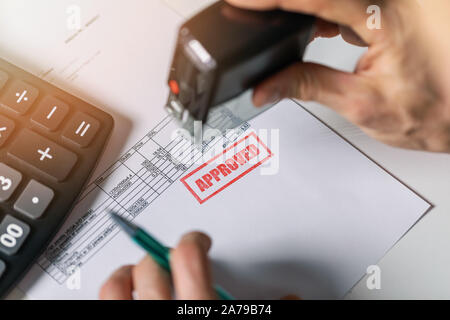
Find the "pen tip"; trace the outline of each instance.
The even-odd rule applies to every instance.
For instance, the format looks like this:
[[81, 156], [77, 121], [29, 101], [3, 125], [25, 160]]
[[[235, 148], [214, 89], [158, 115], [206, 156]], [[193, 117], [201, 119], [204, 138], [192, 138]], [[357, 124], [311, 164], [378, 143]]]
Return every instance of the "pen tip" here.
[[138, 228], [138, 227], [115, 212], [111, 210], [110, 209], [109, 213], [114, 221], [116, 222], [118, 226], [128, 234], [132, 236], [133, 236]]

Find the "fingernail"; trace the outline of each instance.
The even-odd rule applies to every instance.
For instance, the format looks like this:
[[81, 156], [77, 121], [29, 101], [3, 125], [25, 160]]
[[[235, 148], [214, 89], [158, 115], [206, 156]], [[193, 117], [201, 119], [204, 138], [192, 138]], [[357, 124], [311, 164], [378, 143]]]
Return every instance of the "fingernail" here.
[[207, 235], [201, 232], [192, 232], [183, 236], [183, 240], [193, 241], [194, 242], [201, 246], [204, 251], [208, 252], [211, 247], [212, 243], [212, 242], [211, 238]]
[[273, 88], [262, 91], [256, 92], [254, 99], [254, 105], [258, 107], [263, 106], [269, 104], [275, 103], [279, 101], [281, 97], [280, 91], [276, 88]]

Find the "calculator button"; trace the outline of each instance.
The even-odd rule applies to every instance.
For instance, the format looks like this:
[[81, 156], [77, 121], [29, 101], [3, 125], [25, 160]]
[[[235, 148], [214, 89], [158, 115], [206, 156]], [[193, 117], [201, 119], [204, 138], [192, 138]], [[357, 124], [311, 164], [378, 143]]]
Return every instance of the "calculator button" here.
[[35, 168], [44, 172], [58, 181], [63, 181], [68, 175], [77, 161], [77, 155], [74, 153], [39, 135], [27, 129], [26, 129], [21, 132], [8, 151], [8, 155], [25, 162]]
[[19, 184], [22, 179], [21, 173], [4, 164], [5, 163], [0, 163], [0, 202], [3, 202], [9, 199]]
[[30, 230], [29, 226], [23, 222], [13, 217], [14, 216], [7, 215], [3, 220], [0, 225], [0, 251], [7, 255], [14, 255], [20, 248], [23, 244], [29, 234]]
[[53, 190], [38, 182], [34, 180], [31, 180], [26, 187], [14, 205], [14, 209], [32, 219], [37, 219], [41, 217], [54, 197], [54, 193]]
[[63, 133], [63, 137], [73, 142], [81, 147], [85, 147], [89, 145], [100, 127], [99, 121], [92, 117], [86, 114], [78, 112], [69, 122]]
[[15, 127], [15, 122], [2, 115], [0, 115], [0, 147], [3, 145], [11, 134]]
[[58, 99], [51, 96], [46, 96], [39, 104], [36, 112], [32, 116], [31, 120], [41, 125], [47, 129], [51, 131], [56, 130], [63, 120], [67, 114], [69, 110], [68, 105]]
[[22, 81], [15, 81], [8, 89], [3, 96], [0, 102], [0, 104], [20, 114], [26, 113], [37, 98], [39, 94], [38, 90], [30, 85]]
[[9, 77], [8, 74], [1, 70], [0, 71], [0, 89], [3, 88], [3, 87], [6, 83]]

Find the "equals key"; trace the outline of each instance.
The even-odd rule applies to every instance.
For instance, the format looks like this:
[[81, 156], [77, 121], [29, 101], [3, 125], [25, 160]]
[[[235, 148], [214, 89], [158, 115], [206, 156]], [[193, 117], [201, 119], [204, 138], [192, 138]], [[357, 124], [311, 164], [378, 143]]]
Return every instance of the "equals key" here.
[[69, 122], [63, 133], [63, 138], [64, 138], [74, 143], [80, 147], [87, 147], [91, 142], [94, 138], [100, 127], [100, 124], [98, 120], [84, 113], [78, 112]]

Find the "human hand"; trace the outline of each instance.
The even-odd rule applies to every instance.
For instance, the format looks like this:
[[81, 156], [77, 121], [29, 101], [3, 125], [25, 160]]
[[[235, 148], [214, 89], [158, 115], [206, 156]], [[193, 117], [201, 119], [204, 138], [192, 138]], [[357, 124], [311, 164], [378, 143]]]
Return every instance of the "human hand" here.
[[171, 257], [170, 261], [173, 278], [164, 270], [148, 255], [141, 260], [137, 265], [130, 265], [121, 267], [111, 275], [101, 288], [99, 296], [101, 300], [132, 300], [134, 291], [138, 299], [149, 300], [167, 300], [172, 299], [172, 281], [176, 298], [186, 300], [202, 300], [217, 299], [212, 283], [210, 265], [207, 254], [211, 246], [211, 241], [209, 237], [202, 233], [194, 232], [183, 236], [177, 247], [171, 251]]
[[[426, 20], [417, 1], [404, 0], [392, 1], [375, 1], [381, 7], [382, 29], [368, 29], [367, 24], [367, 9], [374, 1], [356, 0], [227, 0], [230, 4], [251, 9], [263, 10], [278, 8], [310, 14], [319, 17], [317, 36], [324, 37], [332, 37], [341, 34], [346, 41], [356, 44], [367, 44], [368, 50], [360, 60], [353, 73], [342, 72], [322, 65], [311, 63], [297, 63], [264, 81], [255, 88], [253, 100], [256, 107], [287, 97], [317, 101], [333, 109], [363, 129], [367, 134], [389, 145], [422, 150], [441, 152], [450, 152], [450, 94], [445, 79], [450, 79], [450, 71], [448, 59], [450, 48], [440, 45], [440, 37], [427, 33], [435, 15], [447, 32], [450, 28], [450, 10], [438, 12], [438, 9], [429, 8]], [[444, 8], [450, 9], [450, 4], [442, 0], [437, 0]], [[436, 65], [436, 59], [440, 65]]]

